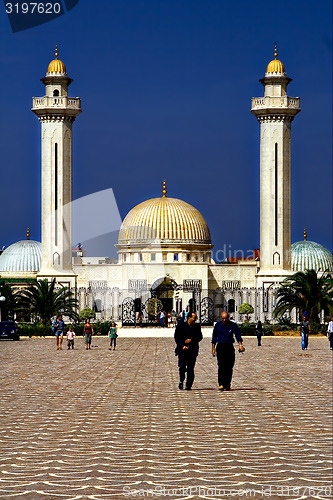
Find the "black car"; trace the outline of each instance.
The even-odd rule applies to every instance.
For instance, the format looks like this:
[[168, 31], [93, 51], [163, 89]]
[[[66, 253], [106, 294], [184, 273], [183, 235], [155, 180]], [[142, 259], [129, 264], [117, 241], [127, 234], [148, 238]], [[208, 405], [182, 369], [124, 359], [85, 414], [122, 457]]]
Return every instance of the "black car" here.
[[14, 321], [4, 321], [0, 323], [0, 339], [11, 339], [17, 341], [19, 340], [19, 335], [17, 327]]

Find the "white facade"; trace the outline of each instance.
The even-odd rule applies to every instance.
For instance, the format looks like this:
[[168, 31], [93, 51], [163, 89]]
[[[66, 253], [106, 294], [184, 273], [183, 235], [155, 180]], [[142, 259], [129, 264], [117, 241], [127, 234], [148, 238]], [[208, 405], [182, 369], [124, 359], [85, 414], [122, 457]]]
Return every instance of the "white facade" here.
[[[72, 265], [72, 124], [81, 111], [80, 98], [68, 98], [68, 87], [72, 81], [67, 75], [65, 65], [58, 59], [56, 51], [56, 59], [50, 63], [46, 77], [42, 79], [46, 89], [46, 95], [33, 101], [33, 111], [41, 122], [42, 164], [42, 248], [41, 267], [37, 277], [56, 277], [58, 282], [68, 284], [76, 294], [81, 308], [95, 307], [99, 319], [123, 319], [125, 315], [135, 322], [132, 309], [135, 299], [139, 299], [144, 307], [152, 297], [161, 301], [166, 309], [180, 311], [195, 304], [201, 320], [208, 323], [219, 318], [221, 311], [227, 308], [237, 322], [240, 318], [237, 306], [245, 302], [250, 303], [254, 309], [252, 320], [271, 320], [275, 302], [275, 288], [291, 271], [291, 122], [300, 110], [299, 99], [287, 97], [287, 87], [291, 80], [286, 74], [283, 64], [276, 58], [269, 63], [264, 79], [260, 80], [265, 89], [264, 97], [252, 99], [252, 112], [260, 122], [260, 259], [242, 260], [217, 264], [211, 258], [212, 243], [208, 226], [202, 216], [195, 208], [180, 200], [168, 198], [165, 182], [161, 197], [143, 202], [130, 210], [120, 230], [118, 245], [118, 263], [105, 258], [76, 256]], [[1, 275], [13, 279], [19, 274], [7, 271]]]

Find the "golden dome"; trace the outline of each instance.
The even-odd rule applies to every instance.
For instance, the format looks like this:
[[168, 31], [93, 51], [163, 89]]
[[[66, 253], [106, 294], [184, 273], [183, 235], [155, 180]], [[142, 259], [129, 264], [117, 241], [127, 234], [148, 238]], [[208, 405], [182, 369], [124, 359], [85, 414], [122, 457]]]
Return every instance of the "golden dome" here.
[[266, 70], [266, 74], [269, 73], [273, 73], [286, 74], [284, 65], [281, 61], [277, 59], [277, 46], [275, 45], [274, 57], [275, 57], [268, 65]]
[[125, 218], [120, 229], [118, 244], [149, 244], [158, 242], [170, 244], [179, 243], [194, 244], [192, 243], [211, 245], [211, 238], [209, 229], [205, 220], [198, 210], [184, 201], [166, 196], [166, 188], [162, 197], [148, 200], [141, 203], [132, 209]]
[[58, 59], [58, 46], [56, 45], [55, 55], [55, 59], [51, 61], [49, 65], [48, 64], [48, 68], [47, 72], [50, 73], [59, 73], [66, 74], [66, 69], [65, 65], [62, 61]]

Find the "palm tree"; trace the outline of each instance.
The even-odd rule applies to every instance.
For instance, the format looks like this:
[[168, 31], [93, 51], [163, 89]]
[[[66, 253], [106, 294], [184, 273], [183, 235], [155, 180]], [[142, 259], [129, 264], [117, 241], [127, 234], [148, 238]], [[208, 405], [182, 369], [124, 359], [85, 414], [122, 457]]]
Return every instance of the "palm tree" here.
[[79, 317], [76, 311], [78, 307], [78, 301], [74, 297], [73, 293], [69, 289], [62, 287], [58, 289], [55, 288], [56, 283], [55, 278], [50, 282], [46, 279], [41, 280], [34, 283], [28, 288], [20, 293], [20, 310], [27, 312], [39, 318], [43, 324], [48, 323], [52, 317], [60, 313], [65, 315], [75, 320]]
[[315, 322], [319, 323], [319, 317], [320, 313], [323, 309], [328, 310], [331, 314], [333, 311], [333, 280], [329, 274], [325, 273], [319, 278], [315, 270], [308, 270], [304, 272], [300, 271], [285, 279], [276, 293], [277, 301], [274, 313], [275, 318], [281, 316], [287, 311], [290, 311], [295, 308], [302, 312], [307, 311], [311, 320]]

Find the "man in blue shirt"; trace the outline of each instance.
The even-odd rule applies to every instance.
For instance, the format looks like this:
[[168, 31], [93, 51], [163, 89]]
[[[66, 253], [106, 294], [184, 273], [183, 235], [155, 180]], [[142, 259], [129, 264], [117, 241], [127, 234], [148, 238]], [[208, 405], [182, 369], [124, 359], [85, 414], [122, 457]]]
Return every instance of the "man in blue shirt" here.
[[63, 336], [64, 330], [64, 322], [61, 314], [59, 314], [52, 324], [52, 330], [56, 337], [56, 340], [57, 350], [62, 349]]
[[221, 321], [217, 322], [214, 328], [212, 338], [212, 356], [217, 356], [218, 368], [218, 378], [219, 390], [231, 391], [231, 382], [235, 357], [235, 352], [233, 344], [235, 336], [239, 344], [239, 351], [243, 352], [245, 349], [242, 344], [243, 341], [237, 324], [229, 319], [229, 314], [226, 312], [222, 312], [221, 317]]

